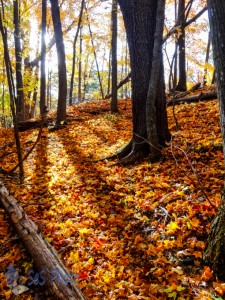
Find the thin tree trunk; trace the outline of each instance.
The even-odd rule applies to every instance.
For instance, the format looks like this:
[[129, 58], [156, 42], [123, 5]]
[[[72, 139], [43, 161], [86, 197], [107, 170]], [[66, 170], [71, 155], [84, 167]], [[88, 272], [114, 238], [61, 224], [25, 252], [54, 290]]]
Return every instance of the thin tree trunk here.
[[42, 31], [41, 36], [41, 76], [40, 95], [40, 111], [41, 115], [43, 115], [45, 110], [46, 102], [46, 74], [45, 69], [46, 51], [46, 45], [45, 41], [46, 29], [46, 18], [47, 6], [47, 2], [46, 0], [42, 0], [42, 23], [41, 27]]
[[16, 67], [16, 89], [17, 93], [16, 102], [16, 113], [19, 120], [24, 120], [25, 117], [24, 112], [24, 92], [23, 85], [22, 64], [22, 51], [20, 39], [21, 38], [20, 21], [20, 17], [19, 4], [18, 0], [14, 0], [13, 2], [14, 12], [14, 24], [15, 28], [14, 33], [15, 47]]
[[[102, 99], [104, 99], [104, 93], [103, 89], [102, 82], [100, 74], [99, 66], [98, 64], [97, 55], [94, 44], [93, 34], [91, 28], [90, 21], [89, 23], [88, 13], [87, 15], [87, 19], [89, 31], [90, 36], [91, 40], [91, 42], [93, 49], [94, 56], [96, 64], [97, 72], [99, 83], [101, 95]], [[87, 7], [85, 6], [86, 14], [87, 12]]]
[[208, 70], [207, 66], [209, 59], [210, 50], [211, 42], [211, 35], [209, 31], [208, 40], [206, 52], [205, 66], [204, 71], [204, 78], [203, 85], [206, 86], [207, 84], [207, 76], [208, 72], [207, 68]]
[[71, 79], [70, 84], [69, 101], [69, 105], [72, 105], [73, 95], [74, 80], [75, 70], [76, 52], [76, 45], [80, 28], [81, 27], [83, 12], [84, 8], [85, 0], [82, 0], [78, 23], [76, 32], [73, 43], [73, 51], [72, 68]]
[[82, 49], [83, 43], [82, 26], [80, 28], [80, 36], [79, 51], [79, 55], [78, 72], [78, 102], [81, 102], [82, 98], [82, 93], [81, 89], [82, 81], [82, 56], [83, 52]]
[[108, 77], [107, 92], [107, 96], [110, 92], [111, 84], [111, 61], [112, 51], [110, 48], [109, 55], [109, 62], [108, 73]]
[[117, 13], [118, 5], [117, 0], [112, 0], [112, 14], [111, 18], [112, 26], [112, 89], [111, 108], [111, 113], [116, 113], [118, 112], [117, 87]]
[[178, 22], [180, 27], [181, 33], [178, 38], [179, 56], [179, 80], [177, 85], [176, 90], [181, 91], [186, 91], [187, 87], [186, 82], [186, 62], [185, 43], [185, 25], [184, 27], [185, 21], [185, 0], [179, 0], [178, 11]]

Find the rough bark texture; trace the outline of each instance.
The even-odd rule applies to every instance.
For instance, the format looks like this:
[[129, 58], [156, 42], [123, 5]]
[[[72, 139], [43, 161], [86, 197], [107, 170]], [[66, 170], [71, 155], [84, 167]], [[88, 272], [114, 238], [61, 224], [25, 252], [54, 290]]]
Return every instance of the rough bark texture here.
[[225, 201], [224, 194], [225, 190], [223, 191], [222, 202], [220, 208], [217, 214], [213, 220], [211, 224], [210, 234], [209, 235], [206, 248], [203, 255], [203, 260], [206, 265], [210, 266], [213, 271], [215, 276], [221, 281], [225, 281]]
[[[146, 112], [146, 101], [150, 77], [152, 64], [154, 41], [154, 36], [156, 23], [157, 1], [153, 0], [118, 0], [123, 14], [130, 53], [132, 80], [133, 122], [133, 141], [132, 152], [137, 156], [147, 155], [149, 152], [149, 145], [145, 142], [147, 139]], [[157, 130], [165, 132], [162, 136], [169, 138], [168, 127], [165, 126], [165, 121], [161, 115], [157, 122]], [[164, 97], [165, 91], [161, 90], [162, 86], [161, 81], [158, 85], [158, 90], [156, 102], [156, 106], [161, 102], [163, 97]], [[161, 144], [165, 143], [165, 140], [160, 141]], [[163, 111], [163, 116], [167, 114]], [[165, 105], [161, 108], [164, 109]]]
[[[70, 276], [68, 271], [59, 259], [56, 253], [47, 241], [43, 239], [36, 225], [30, 220], [21, 207], [16, 201], [14, 197], [10, 196], [9, 193], [2, 183], [0, 181], [0, 202], [3, 206], [9, 215], [17, 232], [24, 244], [26, 248], [32, 256], [36, 266], [40, 273], [41, 272], [45, 279], [45, 285], [48, 289], [51, 295], [53, 295], [54, 299], [65, 300], [65, 299], [78, 300], [85, 300], [85, 299], [81, 292], [77, 287], [75, 283], [69, 280]], [[55, 269], [60, 276], [57, 276], [53, 279], [51, 275]], [[63, 282], [62, 277], [64, 280]]]
[[[218, 96], [220, 112], [220, 117], [222, 133], [223, 147], [223, 151], [225, 156], [225, 61], [224, 57], [225, 49], [225, 2], [220, 0], [208, 0], [208, 10], [209, 14], [210, 28], [212, 35], [212, 41], [214, 61], [216, 71]], [[221, 206], [218, 213], [214, 219], [211, 225], [211, 229], [206, 250], [205, 251], [203, 258], [206, 264], [210, 266], [213, 269], [214, 273], [220, 280], [225, 281], [225, 201], [224, 192], [223, 190], [222, 201]]]
[[60, 123], [61, 121], [65, 121], [66, 117], [66, 108], [67, 86], [66, 64], [66, 61], [65, 52], [62, 29], [60, 18], [60, 12], [58, 2], [58, 0], [50, 0], [51, 4], [52, 17], [53, 21], [54, 29], [56, 44], [58, 60], [58, 77], [59, 81], [58, 88], [58, 96], [57, 117], [57, 123]]
[[150, 147], [150, 157], [152, 161], [156, 160], [161, 156], [160, 145], [159, 147], [157, 127], [156, 117], [157, 119], [156, 110], [156, 104], [155, 106], [156, 101], [157, 89], [158, 83], [160, 79], [160, 69], [162, 61], [162, 48], [163, 34], [164, 22], [165, 4], [165, 0], [158, 0], [157, 17], [156, 27], [155, 31], [154, 42], [153, 57], [151, 75], [149, 85], [146, 102], [146, 116], [147, 132], [148, 140]]

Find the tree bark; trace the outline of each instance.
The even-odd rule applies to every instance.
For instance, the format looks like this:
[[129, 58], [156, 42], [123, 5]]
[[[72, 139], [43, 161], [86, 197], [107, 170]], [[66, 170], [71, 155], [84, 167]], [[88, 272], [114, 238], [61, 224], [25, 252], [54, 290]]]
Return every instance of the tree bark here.
[[179, 78], [176, 90], [181, 91], [186, 91], [187, 87], [186, 82], [186, 62], [185, 43], [185, 25], [184, 27], [185, 21], [185, 0], [179, 0], [178, 9], [178, 23], [180, 27], [181, 32], [178, 39], [179, 57]]
[[[56, 252], [46, 240], [42, 236], [39, 231], [38, 227], [31, 221], [13, 196], [11, 196], [5, 187], [0, 181], [0, 201], [2, 205], [9, 215], [18, 234], [25, 246], [28, 251], [32, 257], [36, 266], [38, 270], [42, 275], [42, 280], [45, 279], [45, 285], [48, 289], [51, 295], [56, 299], [61, 300], [67, 299], [82, 300], [86, 300], [82, 293], [77, 287], [74, 281], [75, 280], [71, 280], [71, 276], [66, 268], [63, 264], [59, 259]], [[59, 276], [52, 276], [57, 274]]]
[[15, 47], [16, 67], [16, 88], [17, 92], [16, 101], [16, 110], [17, 118], [20, 120], [24, 120], [25, 116], [24, 105], [24, 94], [23, 85], [22, 64], [22, 51], [20, 39], [21, 38], [20, 21], [20, 15], [19, 4], [18, 0], [14, 0], [13, 2], [14, 12], [14, 24], [15, 28], [14, 33]]
[[73, 53], [72, 66], [72, 70], [70, 84], [69, 101], [69, 105], [72, 105], [73, 93], [74, 80], [75, 70], [76, 51], [76, 45], [78, 37], [78, 36], [80, 29], [81, 26], [83, 13], [85, 0], [82, 0], [78, 23], [76, 33], [74, 37], [73, 46]]
[[[127, 36], [130, 54], [132, 81], [132, 103], [133, 131], [133, 138], [131, 147], [126, 147], [126, 151], [122, 154], [127, 153], [127, 149], [131, 148], [131, 152], [124, 158], [124, 162], [131, 160], [133, 155], [133, 160], [149, 154], [149, 145], [147, 142], [146, 107], [146, 101], [151, 72], [152, 64], [154, 41], [154, 36], [156, 23], [157, 1], [153, 0], [119, 0], [124, 20]], [[164, 145], [170, 138], [167, 123], [164, 119], [166, 115], [166, 105], [164, 101], [164, 105], [161, 108], [162, 115], [157, 120], [157, 132], [164, 132], [159, 138], [159, 144]], [[161, 73], [157, 88], [158, 90], [156, 101], [156, 114], [158, 115], [159, 102], [161, 104], [165, 99], [165, 91], [163, 88], [163, 73]]]
[[112, 31], [112, 56], [112, 89], [111, 108], [111, 113], [117, 113], [118, 111], [118, 105], [117, 100], [118, 102], [117, 95], [117, 13], [118, 5], [117, 0], [112, 0], [112, 13], [111, 17]]
[[58, 77], [59, 81], [58, 88], [58, 96], [57, 115], [57, 119], [56, 121], [58, 125], [60, 122], [64, 122], [66, 118], [66, 109], [67, 87], [67, 80], [66, 65], [65, 50], [64, 46], [62, 29], [60, 17], [60, 12], [58, 2], [58, 0], [50, 0], [51, 4], [51, 7], [53, 23], [55, 36], [57, 52], [58, 62]]
[[40, 111], [41, 115], [43, 114], [45, 109], [46, 103], [46, 73], [45, 68], [46, 50], [45, 36], [46, 34], [46, 20], [47, 6], [47, 2], [46, 0], [42, 0], [42, 23], [41, 27], [42, 31], [41, 36], [41, 76], [40, 95]]
[[14, 130], [14, 135], [16, 144], [18, 161], [19, 165], [20, 180], [22, 183], [24, 176], [24, 172], [22, 156], [20, 139], [19, 135], [18, 126], [18, 121], [16, 116], [15, 103], [15, 98], [16, 100], [15, 93], [15, 88], [13, 78], [11, 63], [9, 55], [8, 41], [7, 38], [7, 30], [3, 25], [3, 19], [2, 14], [3, 6], [1, 11], [0, 9], [0, 31], [2, 36], [4, 51], [4, 58], [6, 69], [8, 83], [10, 98], [10, 106], [12, 115]]
[[[212, 36], [212, 44], [214, 61], [216, 73], [217, 83], [217, 90], [219, 103], [220, 117], [222, 136], [224, 159], [225, 157], [225, 87], [224, 83], [225, 79], [225, 61], [224, 57], [225, 49], [225, 2], [218, 0], [208, 0], [208, 9], [209, 15], [210, 29]], [[221, 205], [219, 211], [213, 221], [211, 225], [210, 234], [208, 238], [206, 250], [205, 251], [203, 257], [205, 263], [212, 268], [215, 276], [220, 280], [225, 281], [225, 195], [225, 188], [223, 189]]]
[[146, 102], [146, 120], [148, 141], [150, 148], [150, 157], [152, 162], [158, 160], [161, 155], [160, 147], [158, 139], [157, 125], [156, 118], [157, 118], [156, 111], [156, 96], [158, 83], [160, 79], [160, 69], [162, 61], [162, 50], [163, 32], [164, 24], [165, 4], [165, 0], [158, 0], [157, 15], [156, 27], [155, 31], [154, 42], [153, 56], [152, 65], [151, 75], [149, 85]]

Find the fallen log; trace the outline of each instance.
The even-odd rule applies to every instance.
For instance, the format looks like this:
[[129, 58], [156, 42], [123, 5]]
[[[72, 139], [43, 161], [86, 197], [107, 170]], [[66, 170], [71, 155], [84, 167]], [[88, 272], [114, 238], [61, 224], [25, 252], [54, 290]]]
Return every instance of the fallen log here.
[[176, 99], [171, 99], [167, 101], [167, 105], [169, 106], [183, 103], [188, 102], [186, 103], [198, 102], [202, 100], [210, 100], [215, 99], [217, 98], [217, 94], [216, 91], [210, 91], [212, 92], [203, 93], [199, 93], [199, 94], [187, 97], [180, 98]]
[[[54, 299], [63, 300], [67, 299], [72, 300], [85, 300], [85, 298], [76, 285], [75, 281], [67, 269], [59, 259], [56, 252], [50, 244], [43, 238], [36, 225], [29, 218], [22, 208], [17, 202], [15, 198], [9, 194], [9, 192], [0, 180], [0, 203], [9, 215], [20, 238], [33, 259], [36, 267], [39, 272], [40, 284], [45, 286]], [[32, 272], [29, 277], [32, 282]], [[38, 279], [34, 277], [33, 285], [34, 283]]]
[[[117, 90], [121, 88], [122, 86], [130, 81], [131, 77], [131, 73], [130, 73], [122, 80], [121, 80], [117, 86]], [[104, 98], [105, 99], [110, 99], [112, 97], [112, 93], [107, 94]]]
[[[34, 120], [22, 121], [18, 123], [18, 130], [21, 132], [26, 131], [30, 129], [39, 128], [42, 126], [44, 127], [48, 127], [50, 124], [54, 124], [55, 123], [55, 119], [53, 118], [46, 118], [44, 122], [41, 120]], [[84, 119], [80, 118], [76, 117], [78, 118], [71, 117], [73, 118], [68, 118], [67, 117], [66, 122], [75, 121], [84, 121]]]
[[48, 119], [43, 122], [43, 120], [34, 120], [22, 121], [18, 122], [18, 130], [21, 132], [31, 129], [38, 128], [42, 127], [40, 126], [47, 127], [49, 123], [53, 121], [53, 119], [51, 120], [52, 119]]

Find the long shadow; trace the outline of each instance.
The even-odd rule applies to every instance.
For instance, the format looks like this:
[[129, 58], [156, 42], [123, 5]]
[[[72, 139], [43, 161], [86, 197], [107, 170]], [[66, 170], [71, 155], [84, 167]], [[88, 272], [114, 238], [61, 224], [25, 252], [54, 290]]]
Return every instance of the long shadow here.
[[[85, 160], [85, 152], [76, 142], [70, 132], [62, 132], [58, 131], [57, 135], [63, 145], [66, 152], [74, 166], [75, 175], [79, 177], [79, 184], [74, 181], [75, 189], [71, 187], [75, 192], [75, 202], [86, 203], [83, 207], [87, 210], [92, 210], [94, 218], [90, 219], [90, 215], [85, 215], [85, 210], [79, 210], [79, 213], [74, 212], [71, 218], [76, 223], [76, 217], [84, 222], [89, 229], [94, 229], [98, 236], [94, 237], [93, 235], [89, 238], [85, 240], [85, 246], [89, 251], [89, 256], [94, 257], [97, 265], [100, 265], [104, 262], [110, 265], [110, 261], [118, 266], [126, 266], [133, 271], [137, 268], [141, 268], [140, 276], [149, 281], [150, 279], [147, 274], [152, 266], [149, 262], [143, 250], [137, 247], [136, 235], [141, 235], [140, 239], [146, 237], [146, 232], [140, 227], [142, 223], [134, 217], [135, 209], [130, 207], [126, 200], [126, 196], [133, 195], [133, 192], [128, 190], [126, 185], [123, 190], [117, 190], [116, 182], [111, 182], [107, 180], [105, 171], [100, 170], [105, 163], [103, 162], [95, 163]], [[118, 280], [128, 280], [129, 276], [123, 271]], [[126, 169], [116, 166], [114, 168], [118, 171], [118, 175]], [[69, 216], [65, 214], [63, 218], [65, 223]], [[95, 274], [97, 267], [95, 266], [91, 274]], [[127, 257], [128, 253], [131, 258]]]
[[[35, 216], [42, 216], [44, 211], [50, 207], [51, 195], [48, 186], [49, 181], [48, 170], [48, 163], [49, 165], [47, 149], [48, 143], [48, 135], [46, 131], [42, 133], [40, 140], [37, 145], [35, 149], [35, 155], [34, 162], [32, 179], [31, 181], [33, 198], [31, 202], [31, 206], [28, 205], [29, 213], [32, 213], [32, 209], [34, 209]], [[40, 229], [43, 229], [44, 226], [39, 219], [34, 221], [39, 225]], [[32, 165], [28, 166], [32, 169]], [[32, 164], [32, 162], [29, 163]]]

